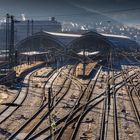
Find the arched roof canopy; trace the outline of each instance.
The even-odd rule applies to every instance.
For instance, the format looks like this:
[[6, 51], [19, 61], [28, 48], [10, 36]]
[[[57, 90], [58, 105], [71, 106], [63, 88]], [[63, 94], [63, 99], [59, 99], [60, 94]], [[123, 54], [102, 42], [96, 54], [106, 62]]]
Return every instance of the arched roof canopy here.
[[65, 49], [65, 47], [63, 43], [59, 41], [55, 38], [49, 34], [42, 32], [40, 32], [35, 34], [31, 36], [30, 36], [27, 38], [26, 38], [18, 43], [15, 48], [20, 52], [38, 51], [42, 52], [46, 51], [57, 52], [62, 53]]
[[68, 48], [69, 52], [74, 54], [74, 53], [76, 54], [84, 50], [90, 52], [95, 52], [97, 51], [101, 53], [101, 54], [105, 54], [109, 52], [113, 47], [112, 47], [113, 45], [107, 38], [95, 32], [91, 31], [92, 32], [88, 32], [84, 34], [80, 37], [71, 42], [68, 46]]

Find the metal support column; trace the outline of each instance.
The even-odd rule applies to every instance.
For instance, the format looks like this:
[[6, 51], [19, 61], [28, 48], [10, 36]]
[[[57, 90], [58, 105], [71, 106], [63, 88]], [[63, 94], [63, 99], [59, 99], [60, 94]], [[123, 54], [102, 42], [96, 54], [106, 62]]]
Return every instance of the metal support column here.
[[[51, 102], [52, 104], [51, 97], [51, 88], [49, 86], [48, 91], [48, 113], [49, 111], [50, 113], [51, 107]], [[51, 126], [52, 120], [51, 119], [51, 115], [49, 112], [49, 122], [50, 124], [49, 123], [50, 127], [50, 135], [52, 135], [52, 130]]]
[[83, 80], [85, 77], [85, 71], [86, 67], [85, 56], [85, 48], [83, 51], [83, 59], [84, 57], [83, 62]]
[[11, 18], [11, 26], [10, 39], [9, 53], [9, 61], [10, 69], [12, 69], [14, 67], [15, 59], [14, 44], [14, 16], [9, 17]]
[[32, 36], [34, 32], [34, 21], [33, 20], [31, 21], [32, 25]]
[[30, 22], [31, 21], [27, 20], [27, 37], [29, 37], [30, 31]]
[[5, 60], [8, 61], [8, 57], [9, 47], [10, 42], [9, 44], [9, 19], [10, 17], [8, 13], [6, 16], [6, 45], [5, 43], [6, 47], [6, 56]]

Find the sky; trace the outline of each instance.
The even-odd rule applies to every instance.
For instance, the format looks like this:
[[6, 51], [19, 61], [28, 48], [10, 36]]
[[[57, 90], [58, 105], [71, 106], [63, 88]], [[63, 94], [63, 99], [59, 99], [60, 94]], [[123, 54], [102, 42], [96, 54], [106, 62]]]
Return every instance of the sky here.
[[38, 20], [41, 19], [48, 19], [48, 17], [54, 16], [60, 21], [64, 21], [85, 22], [96, 22], [96, 20], [108, 20], [112, 19], [125, 24], [130, 25], [136, 26], [140, 26], [140, 0], [0, 0], [0, 14], [1, 18], [6, 15], [6, 12], [15, 16], [15, 18], [20, 18], [24, 16], [27, 18]]

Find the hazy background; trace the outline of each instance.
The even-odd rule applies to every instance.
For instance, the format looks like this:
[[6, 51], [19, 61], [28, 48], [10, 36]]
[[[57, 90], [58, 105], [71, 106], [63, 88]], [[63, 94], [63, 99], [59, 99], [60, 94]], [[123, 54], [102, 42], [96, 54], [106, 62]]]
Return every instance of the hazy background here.
[[24, 14], [26, 18], [31, 19], [39, 20], [40, 19], [48, 19], [48, 17], [55, 16], [59, 21], [68, 22], [72, 21], [73, 22], [81, 22], [85, 23], [92, 22], [109, 20], [113, 19], [119, 22], [137, 27], [139, 27], [140, 25], [140, 0], [0, 0], [0, 15], [2, 19], [4, 17], [6, 13], [12, 14], [16, 17], [15, 18], [19, 19], [21, 18], [21, 14]]

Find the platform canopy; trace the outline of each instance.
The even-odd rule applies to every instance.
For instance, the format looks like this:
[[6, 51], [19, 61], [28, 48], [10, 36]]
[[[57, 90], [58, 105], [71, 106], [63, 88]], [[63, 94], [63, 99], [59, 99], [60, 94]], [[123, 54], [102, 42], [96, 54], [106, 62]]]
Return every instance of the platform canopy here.
[[48, 51], [54, 53], [58, 55], [62, 54], [63, 55], [66, 51], [69, 52], [74, 55], [79, 53], [82, 51], [86, 51], [90, 53], [95, 52], [99, 52], [99, 55], [105, 55], [112, 50], [119, 51], [119, 52], [123, 50], [129, 51], [133, 49], [136, 50], [137, 46], [139, 46], [136, 42], [132, 40], [128, 37], [124, 36], [107, 34], [100, 34], [94, 31], [90, 31], [83, 34], [73, 33], [58, 33], [52, 32], [42, 31], [37, 33], [36, 33], [31, 36], [30, 36], [19, 42], [16, 46], [16, 48], [20, 53], [25, 52], [46, 52]]
[[43, 32], [40, 32], [35, 34], [31, 36], [30, 36], [27, 38], [26, 38], [18, 43], [15, 48], [16, 48], [17, 51], [21, 53], [32, 52], [47, 52], [60, 53], [58, 54], [64, 53], [65, 49], [65, 48], [64, 44], [55, 38], [51, 35]]
[[86, 52], [82, 51], [78, 53], [78, 55], [85, 56], [83, 55], [88, 56], [94, 56], [100, 53], [98, 52], [100, 51], [92, 52], [84, 51]]
[[37, 51], [39, 52], [35, 51], [31, 51], [27, 52], [24, 52], [20, 53], [21, 55], [30, 56], [39, 55], [48, 54], [50, 52], [41, 52]]
[[113, 44], [105, 37], [100, 34], [91, 31], [91, 32], [86, 33], [81, 36], [81, 37], [76, 39], [70, 43], [68, 47], [71, 54], [72, 52], [73, 56], [74, 54], [78, 54], [83, 51], [85, 51], [89, 53], [90, 55], [93, 52], [98, 52], [98, 54], [106, 55], [106, 54], [110, 52], [111, 49], [113, 49]]

